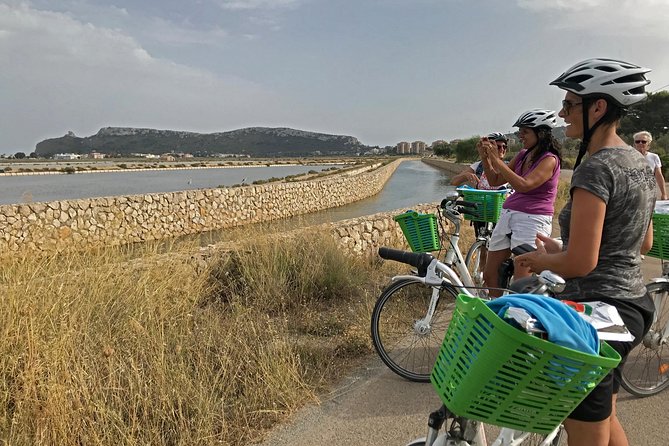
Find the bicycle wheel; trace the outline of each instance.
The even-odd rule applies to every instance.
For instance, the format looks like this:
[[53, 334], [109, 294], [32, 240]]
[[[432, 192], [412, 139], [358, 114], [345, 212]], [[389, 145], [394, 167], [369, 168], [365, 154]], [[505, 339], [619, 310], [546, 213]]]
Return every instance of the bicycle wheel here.
[[486, 244], [486, 240], [477, 240], [472, 244], [467, 253], [465, 259], [465, 264], [470, 274], [474, 285], [479, 287], [483, 287], [483, 272], [485, 265], [485, 258], [487, 254], [487, 250], [485, 250]]
[[[409, 279], [404, 279], [393, 283], [384, 290], [375, 304], [371, 321], [371, 334], [373, 345], [384, 363], [395, 373], [409, 380], [419, 382], [429, 382], [430, 374], [455, 307], [456, 291], [451, 287], [434, 288]], [[438, 290], [438, 300], [431, 321], [425, 321], [433, 290]]]
[[655, 305], [655, 318], [649, 331], [644, 337], [641, 343], [634, 348], [629, 354], [622, 370], [621, 385], [629, 393], [638, 397], [645, 397], [657, 394], [669, 386], [669, 348], [666, 344], [666, 339], [669, 334], [665, 331], [669, 328], [669, 283], [648, 283], [647, 289]]

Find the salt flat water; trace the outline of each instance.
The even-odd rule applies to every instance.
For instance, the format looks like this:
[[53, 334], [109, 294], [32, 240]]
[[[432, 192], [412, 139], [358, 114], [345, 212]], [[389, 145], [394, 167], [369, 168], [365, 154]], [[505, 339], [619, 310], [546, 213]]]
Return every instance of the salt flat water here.
[[110, 196], [173, 192], [193, 189], [214, 188], [220, 186], [230, 186], [243, 183], [250, 184], [254, 181], [305, 173], [311, 170], [320, 171], [334, 167], [331, 165], [307, 165], [303, 166], [289, 166], [214, 168], [172, 170], [168, 169], [108, 172], [80, 172], [73, 174], [0, 176], [0, 204], [12, 204], [30, 202], [39, 202]]

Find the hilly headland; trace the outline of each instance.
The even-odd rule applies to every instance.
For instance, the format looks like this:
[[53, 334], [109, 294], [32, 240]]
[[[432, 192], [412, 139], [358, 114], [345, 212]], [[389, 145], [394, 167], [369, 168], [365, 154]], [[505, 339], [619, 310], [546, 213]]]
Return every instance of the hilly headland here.
[[80, 137], [69, 131], [65, 136], [43, 140], [36, 145], [36, 154], [41, 157], [49, 157], [59, 153], [87, 154], [93, 152], [116, 156], [129, 156], [136, 153], [157, 154], [180, 152], [196, 156], [214, 156], [218, 154], [245, 155], [255, 157], [277, 157], [327, 155], [354, 155], [368, 148], [353, 136], [328, 134], [285, 128], [251, 127], [226, 132], [202, 133], [144, 128], [116, 127], [103, 127], [95, 135]]

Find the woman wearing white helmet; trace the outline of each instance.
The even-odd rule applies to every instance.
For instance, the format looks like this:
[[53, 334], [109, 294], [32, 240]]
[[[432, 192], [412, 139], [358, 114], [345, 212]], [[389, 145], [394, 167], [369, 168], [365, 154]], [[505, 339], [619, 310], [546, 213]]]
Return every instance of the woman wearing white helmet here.
[[[516, 263], [537, 272], [548, 269], [561, 275], [568, 281], [563, 297], [577, 301], [602, 301], [615, 306], [635, 339], [631, 342], [609, 342], [621, 355], [624, 361], [630, 350], [641, 341], [652, 321], [654, 307], [646, 291], [641, 270], [641, 257], [652, 245], [652, 219], [656, 190], [655, 179], [644, 157], [622, 140], [616, 133], [617, 126], [627, 107], [645, 99], [644, 87], [650, 82], [644, 76], [651, 70], [629, 63], [608, 59], [589, 59], [574, 66], [551, 83], [566, 91], [560, 114], [567, 124], [565, 135], [583, 140], [570, 186], [570, 198], [559, 216], [563, 248], [547, 237], [537, 234], [539, 251], [516, 257]], [[628, 445], [626, 435], [616, 416], [615, 405], [620, 383], [621, 364], [597, 386], [564, 422], [570, 445]], [[585, 152], [589, 156], [580, 164]]]
[[[502, 212], [490, 240], [488, 256], [484, 272], [484, 282], [491, 288], [499, 287], [499, 267], [511, 254], [511, 249], [523, 244], [535, 245], [536, 232], [550, 235], [552, 227], [552, 218], [560, 171], [561, 157], [559, 144], [552, 135], [552, 130], [557, 124], [557, 115], [553, 110], [533, 109], [521, 115], [514, 124], [519, 130], [518, 134], [523, 146], [521, 150], [507, 165], [496, 156], [496, 146], [484, 137], [477, 145], [489, 183], [494, 186], [507, 183], [516, 191], [504, 202]], [[514, 278], [524, 277], [530, 275], [529, 268], [515, 267]], [[490, 296], [501, 296], [501, 290], [491, 289]]]
[[[459, 173], [452, 177], [450, 184], [454, 186], [460, 186], [464, 184], [469, 184], [478, 189], [487, 190], [494, 190], [504, 188], [504, 185], [500, 186], [491, 186], [489, 183], [484, 171], [484, 166], [481, 160], [480, 160], [473, 163], [469, 166], [465, 168]], [[499, 132], [493, 132], [488, 134], [487, 138], [495, 143], [499, 157], [503, 159], [507, 152], [508, 144], [508, 138], [503, 134]]]

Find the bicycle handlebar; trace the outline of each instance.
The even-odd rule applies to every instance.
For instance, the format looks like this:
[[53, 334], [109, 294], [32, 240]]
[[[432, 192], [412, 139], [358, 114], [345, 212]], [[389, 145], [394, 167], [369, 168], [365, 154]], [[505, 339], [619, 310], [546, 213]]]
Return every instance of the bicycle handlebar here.
[[464, 208], [469, 208], [475, 210], [479, 209], [478, 208], [478, 203], [463, 201], [454, 201], [448, 198], [446, 198], [441, 201], [440, 206], [443, 210], [449, 203], [453, 203], [455, 205], [460, 206]]
[[416, 253], [385, 247], [380, 247], [378, 251], [380, 257], [385, 259], [407, 264], [416, 267], [420, 276], [425, 276], [427, 273], [427, 269], [434, 258], [431, 254], [423, 253]]

